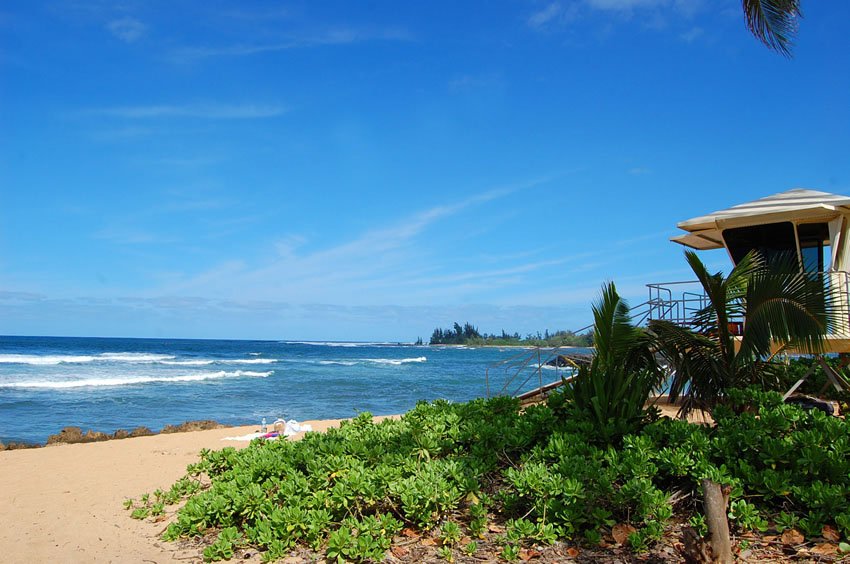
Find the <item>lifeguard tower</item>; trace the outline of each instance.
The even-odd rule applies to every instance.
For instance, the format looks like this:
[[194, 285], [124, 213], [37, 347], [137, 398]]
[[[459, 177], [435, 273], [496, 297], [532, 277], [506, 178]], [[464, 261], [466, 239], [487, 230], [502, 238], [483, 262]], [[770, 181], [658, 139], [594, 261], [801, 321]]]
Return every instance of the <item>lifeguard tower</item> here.
[[[678, 227], [688, 233], [670, 239], [675, 242], [697, 250], [725, 249], [734, 265], [751, 251], [757, 249], [768, 262], [774, 257], [791, 253], [797, 256], [801, 271], [823, 277], [824, 284], [835, 297], [842, 317], [827, 339], [827, 352], [850, 353], [850, 243], [850, 197], [805, 189], [793, 189], [678, 223]], [[684, 290], [681, 294], [680, 318], [673, 321], [684, 321], [695, 305], [702, 306], [701, 297]], [[650, 300], [661, 306], [664, 297], [672, 298], [671, 286], [684, 283], [650, 285]], [[650, 318], [671, 318], [669, 313], [677, 309], [668, 304], [666, 308], [650, 307]]]
[[[735, 265], [750, 251], [758, 249], [768, 262], [779, 255], [796, 254], [802, 272], [821, 277], [824, 285], [835, 299], [838, 320], [824, 342], [824, 353], [837, 353], [849, 361], [850, 345], [850, 242], [850, 197], [805, 189], [793, 189], [678, 223], [678, 227], [688, 233], [670, 239], [695, 250], [725, 249]], [[687, 283], [648, 284], [650, 292], [648, 317], [686, 323], [691, 314], [706, 305], [706, 298], [700, 294], [681, 290], [677, 298], [673, 297], [673, 286], [684, 288]], [[827, 365], [820, 357], [820, 364], [835, 389], [847, 388], [847, 381]], [[808, 374], [788, 391], [786, 398], [800, 385]]]

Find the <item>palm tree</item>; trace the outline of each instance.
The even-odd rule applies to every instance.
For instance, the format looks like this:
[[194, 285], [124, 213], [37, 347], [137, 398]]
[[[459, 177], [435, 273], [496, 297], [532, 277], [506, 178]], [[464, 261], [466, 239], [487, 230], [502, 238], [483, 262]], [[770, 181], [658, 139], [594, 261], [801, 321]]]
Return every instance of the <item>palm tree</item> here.
[[[817, 275], [801, 272], [797, 261], [792, 257], [781, 257], [768, 263], [757, 252], [752, 252], [739, 262], [725, 278], [721, 273], [711, 274], [693, 251], [687, 251], [686, 258], [704, 290], [709, 304], [694, 316], [691, 329], [662, 320], [652, 320], [648, 330], [654, 335], [657, 349], [673, 371], [669, 392], [671, 401], [683, 398], [680, 415], [684, 415], [696, 408], [708, 410], [724, 398], [727, 389], [755, 384], [768, 388], [777, 383], [776, 377], [783, 364], [774, 361], [776, 354], [789, 350], [812, 353], [823, 352], [826, 335], [836, 326], [838, 313], [837, 301], [824, 289], [824, 280]], [[743, 330], [740, 339], [734, 335], [732, 321], [743, 318]]]
[[652, 341], [646, 331], [632, 324], [627, 303], [619, 296], [613, 283], [609, 283], [603, 287], [601, 298], [592, 306], [594, 319], [593, 338], [595, 353], [589, 366], [582, 366], [570, 385], [565, 386], [565, 397], [573, 401], [575, 405], [596, 428], [600, 440], [608, 444], [639, 428], [646, 418], [645, 405], [651, 392], [661, 375], [652, 350]]
[[754, 36], [771, 49], [777, 51], [786, 57], [790, 57], [793, 40], [798, 28], [798, 21], [802, 16], [800, 5], [800, 0], [743, 0], [743, 7], [747, 21], [747, 26]]

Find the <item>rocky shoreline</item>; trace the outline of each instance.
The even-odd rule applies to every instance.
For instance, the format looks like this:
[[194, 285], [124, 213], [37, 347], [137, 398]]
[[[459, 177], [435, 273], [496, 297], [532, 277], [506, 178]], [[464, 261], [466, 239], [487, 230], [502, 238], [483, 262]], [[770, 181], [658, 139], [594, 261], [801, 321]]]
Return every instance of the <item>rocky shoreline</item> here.
[[0, 451], [39, 448], [56, 445], [66, 444], [98, 442], [145, 436], [196, 431], [232, 427], [212, 420], [197, 420], [195, 421], [187, 421], [178, 425], [166, 425], [160, 432], [155, 432], [144, 426], [140, 426], [131, 430], [119, 429], [112, 433], [90, 430], [83, 432], [81, 427], [69, 426], [61, 429], [59, 433], [50, 435], [45, 444], [16, 442], [11, 442], [7, 444], [0, 442]]

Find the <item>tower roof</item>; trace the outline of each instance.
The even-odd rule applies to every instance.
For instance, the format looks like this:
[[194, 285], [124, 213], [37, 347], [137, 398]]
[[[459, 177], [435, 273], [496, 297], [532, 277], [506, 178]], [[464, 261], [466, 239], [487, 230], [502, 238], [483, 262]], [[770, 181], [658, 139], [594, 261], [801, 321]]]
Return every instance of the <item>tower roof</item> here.
[[700, 250], [723, 248], [722, 230], [727, 228], [766, 224], [787, 221], [817, 219], [830, 220], [841, 214], [850, 214], [850, 197], [812, 190], [796, 188], [786, 191], [680, 222], [677, 226], [688, 233], [670, 239], [675, 242]]

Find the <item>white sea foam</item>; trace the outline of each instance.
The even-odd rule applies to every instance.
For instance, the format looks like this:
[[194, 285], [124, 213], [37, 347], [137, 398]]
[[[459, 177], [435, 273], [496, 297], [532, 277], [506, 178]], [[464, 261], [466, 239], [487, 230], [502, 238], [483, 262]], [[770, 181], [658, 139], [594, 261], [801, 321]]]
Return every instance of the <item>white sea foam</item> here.
[[278, 361], [275, 359], [259, 359], [255, 358], [253, 359], [202, 359], [180, 360], [165, 360], [155, 362], [158, 364], [180, 366], [204, 366], [212, 364], [242, 365], [249, 364], [272, 364]]
[[105, 378], [91, 378], [69, 381], [49, 381], [41, 380], [4, 383], [0, 383], [0, 388], [26, 388], [49, 389], [69, 389], [87, 387], [108, 387], [156, 383], [168, 383], [191, 382], [228, 378], [251, 377], [267, 377], [272, 375], [274, 371], [258, 372], [236, 370], [231, 372], [223, 371], [202, 373], [168, 377], [164, 376], [140, 376]]
[[51, 365], [57, 365], [63, 363], [87, 363], [95, 360], [95, 356], [81, 355], [34, 355], [12, 354], [2, 354], [0, 357], [0, 363], [5, 364]]
[[318, 362], [318, 364], [323, 365], [333, 365], [350, 366], [354, 366], [360, 363], [357, 361], [352, 361], [330, 360], [323, 360]]
[[278, 359], [264, 358], [236, 359], [180, 359], [173, 355], [143, 353], [122, 352], [118, 353], [104, 353], [97, 355], [38, 355], [16, 354], [0, 354], [0, 364], [16, 364], [46, 366], [50, 365], [69, 364], [100, 363], [104, 362], [138, 364], [158, 364], [176, 366], [204, 366], [214, 364], [229, 364], [233, 365], [252, 364], [274, 364]]
[[426, 362], [428, 358], [424, 357], [409, 358], [399, 359], [364, 359], [364, 361], [373, 363], [377, 364], [396, 365], [401, 365], [411, 363], [419, 363]]
[[170, 355], [139, 353], [103, 353], [98, 355], [37, 355], [15, 354], [0, 354], [0, 364], [52, 365], [65, 364], [73, 364], [99, 362], [114, 362], [147, 363], [176, 358]]
[[172, 355], [154, 354], [148, 353], [137, 353], [122, 352], [118, 353], [102, 353], [95, 358], [98, 360], [137, 363], [155, 362], [174, 359], [176, 357]]

